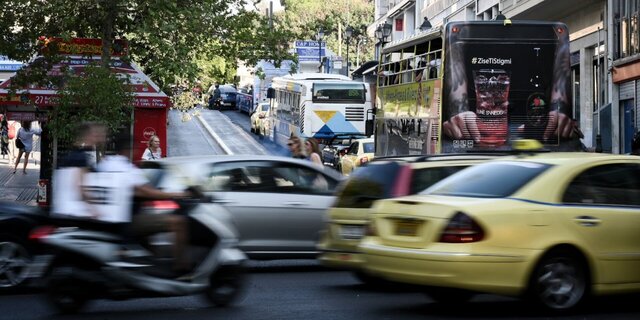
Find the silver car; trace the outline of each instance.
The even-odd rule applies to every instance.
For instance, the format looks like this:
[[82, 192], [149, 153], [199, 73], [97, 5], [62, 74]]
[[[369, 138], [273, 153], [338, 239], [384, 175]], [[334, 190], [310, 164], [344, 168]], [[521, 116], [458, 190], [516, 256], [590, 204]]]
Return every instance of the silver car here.
[[317, 254], [316, 247], [320, 231], [324, 228], [326, 211], [335, 202], [334, 190], [343, 177], [337, 173], [303, 160], [273, 156], [241, 155], [243, 156], [208, 156], [169, 158], [151, 162], [145, 162], [141, 166], [148, 174], [152, 183], [163, 189], [172, 191], [184, 189], [186, 185], [199, 185], [211, 198], [210, 211], [216, 214], [225, 215], [236, 227], [240, 235], [240, 247], [252, 259], [314, 258]]

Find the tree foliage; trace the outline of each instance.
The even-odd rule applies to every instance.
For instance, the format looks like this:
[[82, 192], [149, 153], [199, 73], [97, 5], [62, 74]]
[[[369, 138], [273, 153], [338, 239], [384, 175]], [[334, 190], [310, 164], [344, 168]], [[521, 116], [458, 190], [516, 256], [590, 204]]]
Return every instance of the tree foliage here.
[[68, 75], [66, 82], [59, 92], [58, 104], [51, 111], [51, 118], [56, 120], [49, 123], [49, 127], [53, 135], [62, 145], [73, 142], [75, 130], [78, 124], [84, 121], [103, 122], [113, 133], [131, 122], [133, 95], [129, 88], [127, 79], [120, 78], [109, 70], [100, 66], [90, 65], [84, 69], [83, 73], [76, 75]]
[[164, 89], [181, 79], [195, 80], [203, 72], [198, 64], [202, 59], [222, 58], [226, 62], [235, 64], [237, 60], [252, 62], [265, 58], [281, 61], [290, 58], [286, 41], [280, 38], [288, 33], [280, 27], [271, 32], [263, 17], [245, 8], [245, 0], [54, 0], [43, 1], [22, 0], [5, 0], [0, 8], [0, 53], [16, 60], [26, 61], [37, 52], [38, 48], [34, 40], [41, 36], [52, 37], [87, 37], [103, 39], [106, 52], [114, 39], [126, 39], [130, 45], [131, 59], [143, 67], [144, 71]]
[[[346, 58], [347, 45], [344, 33], [348, 25], [354, 29], [349, 44], [349, 59], [354, 65], [359, 45], [360, 51], [360, 62], [373, 59], [374, 40], [369, 38], [366, 33], [366, 27], [374, 21], [374, 6], [371, 0], [285, 0], [284, 4], [286, 8], [282, 18], [285, 22], [300, 39], [315, 39], [318, 30], [321, 26], [326, 34], [323, 39], [331, 50], [337, 54], [342, 50], [342, 56]], [[342, 45], [340, 51], [340, 41]]]

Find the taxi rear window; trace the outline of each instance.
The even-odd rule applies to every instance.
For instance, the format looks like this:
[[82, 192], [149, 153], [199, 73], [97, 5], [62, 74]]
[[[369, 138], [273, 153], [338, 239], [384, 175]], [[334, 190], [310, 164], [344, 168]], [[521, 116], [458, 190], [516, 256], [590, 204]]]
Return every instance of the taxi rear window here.
[[495, 198], [509, 197], [523, 186], [546, 170], [552, 165], [531, 162], [509, 161], [499, 161], [479, 164], [452, 176], [434, 185], [430, 188], [420, 193], [423, 194], [429, 194], [468, 197]]
[[401, 167], [397, 162], [372, 162], [354, 171], [338, 193], [337, 198], [336, 207], [356, 208], [370, 208], [374, 200], [389, 198], [391, 194], [396, 178]]
[[418, 169], [414, 170], [411, 181], [411, 194], [415, 194], [424, 190], [430, 187], [434, 184], [455, 173], [469, 166], [452, 166], [448, 167], [444, 166], [445, 167], [434, 167], [430, 168]]

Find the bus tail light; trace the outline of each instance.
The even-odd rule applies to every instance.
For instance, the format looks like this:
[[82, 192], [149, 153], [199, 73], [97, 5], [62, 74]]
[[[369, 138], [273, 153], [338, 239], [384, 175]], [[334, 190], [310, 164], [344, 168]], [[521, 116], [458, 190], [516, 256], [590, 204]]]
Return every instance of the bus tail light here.
[[467, 243], [481, 241], [484, 237], [484, 232], [474, 219], [467, 215], [461, 212], [457, 212], [449, 221], [447, 225], [441, 234], [439, 242], [450, 243]]

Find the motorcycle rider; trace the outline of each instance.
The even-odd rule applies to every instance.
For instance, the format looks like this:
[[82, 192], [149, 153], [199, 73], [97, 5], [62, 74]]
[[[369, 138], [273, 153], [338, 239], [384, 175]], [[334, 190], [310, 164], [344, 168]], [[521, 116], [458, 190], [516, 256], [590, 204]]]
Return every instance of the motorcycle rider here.
[[214, 108], [214, 106], [217, 102], [218, 104], [218, 100], [221, 99], [221, 92], [219, 88], [219, 84], [215, 84], [215, 86], [211, 93], [211, 90], [210, 92], [211, 96], [209, 102], [209, 106], [210, 108]]
[[174, 262], [174, 270], [178, 273], [185, 273], [189, 271], [190, 263], [188, 257], [184, 254], [188, 239], [187, 221], [185, 217], [173, 214], [149, 214], [134, 212], [132, 202], [134, 196], [145, 199], [164, 200], [171, 200], [191, 197], [189, 192], [165, 192], [150, 185], [142, 170], [134, 166], [129, 159], [131, 148], [131, 137], [127, 134], [119, 134], [116, 139], [115, 144], [117, 154], [105, 157], [97, 166], [97, 173], [88, 184], [94, 188], [98, 187], [102, 195], [98, 206], [102, 209], [99, 219], [104, 221], [129, 224], [131, 234], [138, 239], [145, 239], [151, 235], [162, 232], [171, 232], [175, 235], [172, 251]]

